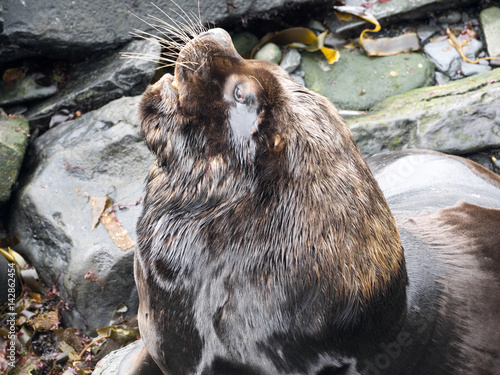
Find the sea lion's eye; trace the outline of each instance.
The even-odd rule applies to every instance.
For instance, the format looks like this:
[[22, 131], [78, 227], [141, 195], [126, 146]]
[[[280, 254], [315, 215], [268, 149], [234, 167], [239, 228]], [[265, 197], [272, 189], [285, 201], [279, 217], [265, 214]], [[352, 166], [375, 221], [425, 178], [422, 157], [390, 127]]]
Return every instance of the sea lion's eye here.
[[239, 86], [241, 85], [237, 85], [234, 90], [234, 97], [237, 102], [241, 103], [245, 103], [245, 96], [241, 87]]

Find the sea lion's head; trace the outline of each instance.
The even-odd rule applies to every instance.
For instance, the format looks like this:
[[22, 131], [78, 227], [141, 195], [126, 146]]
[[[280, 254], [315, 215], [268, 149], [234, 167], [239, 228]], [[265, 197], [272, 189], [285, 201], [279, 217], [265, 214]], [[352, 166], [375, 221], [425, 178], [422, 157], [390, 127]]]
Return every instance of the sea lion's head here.
[[[144, 139], [158, 160], [148, 179], [148, 196], [145, 201], [144, 222], [155, 216], [190, 217], [181, 224], [189, 227], [184, 231], [219, 255], [228, 252], [243, 254], [240, 267], [251, 267], [257, 282], [283, 285], [283, 293], [297, 294], [294, 299], [299, 300], [313, 288], [319, 293], [314, 302], [336, 311], [333, 324], [347, 324], [370, 306], [387, 300], [393, 292], [404, 293], [406, 279], [403, 254], [395, 222], [379, 187], [353, 140], [348, 127], [328, 100], [296, 83], [278, 66], [268, 62], [244, 59], [238, 55], [227, 32], [213, 28], [192, 39], [179, 51], [174, 76], [166, 75], [145, 92], [140, 107], [140, 117]], [[162, 234], [168, 242], [179, 232]], [[173, 225], [163, 227], [164, 232], [173, 229]]]

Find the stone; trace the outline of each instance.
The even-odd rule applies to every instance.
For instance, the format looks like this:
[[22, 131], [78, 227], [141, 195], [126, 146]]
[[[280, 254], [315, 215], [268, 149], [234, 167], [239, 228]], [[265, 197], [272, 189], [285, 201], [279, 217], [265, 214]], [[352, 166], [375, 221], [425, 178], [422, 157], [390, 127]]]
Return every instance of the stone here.
[[133, 261], [134, 249], [122, 250], [116, 246], [102, 222], [93, 231], [91, 227], [92, 212], [91, 197], [108, 196], [113, 202], [122, 204], [127, 207], [114, 213], [131, 239], [135, 241], [135, 227], [142, 208], [140, 201], [144, 194], [144, 181], [154, 159], [141, 138], [137, 117], [137, 107], [141, 97], [126, 97], [114, 101], [99, 109], [85, 114], [79, 118], [54, 127], [32, 142], [24, 173], [10, 212], [10, 233], [18, 235], [21, 242], [14, 249], [27, 258], [36, 268], [42, 278], [49, 287], [58, 281], [62, 296], [72, 307], [72, 311], [61, 311], [66, 326], [77, 326], [94, 335], [96, 328], [107, 326], [117, 306], [122, 303], [128, 307], [127, 317], [137, 313], [138, 301], [133, 274]]
[[493, 57], [500, 56], [500, 8], [496, 7], [491, 7], [484, 10], [480, 14], [480, 21], [484, 36], [486, 42], [489, 55]]
[[0, 81], [0, 106], [16, 104], [29, 101], [42, 99], [54, 95], [57, 90], [57, 85], [53, 84], [46, 86], [39, 85], [36, 81], [36, 75], [28, 75], [9, 84], [3, 81]]
[[446, 84], [450, 82], [450, 78], [446, 75], [438, 71], [436, 71], [435, 74], [435, 79], [437, 84], [440, 85]]
[[[462, 47], [462, 50], [468, 59], [475, 60], [479, 53], [482, 49], [483, 47], [483, 43], [476, 39], [470, 39], [467, 44]], [[461, 38], [458, 38], [459, 42], [461, 43], [465, 40]]]
[[282, 56], [281, 49], [276, 44], [272, 43], [267, 43], [255, 53], [254, 58], [254, 59], [259, 60], [268, 61], [277, 64], [279, 64]]
[[434, 67], [423, 55], [416, 53], [403, 53], [398, 55], [383, 57], [368, 57], [357, 50], [341, 50], [339, 60], [330, 66], [321, 52], [312, 53], [304, 52], [302, 56], [301, 70], [305, 71], [305, 83], [307, 87], [329, 98], [339, 109], [348, 110], [367, 110], [377, 103], [389, 97], [420, 87], [432, 84], [434, 80]]
[[10, 198], [12, 188], [18, 177], [22, 164], [26, 148], [28, 143], [29, 129], [28, 121], [23, 116], [9, 117], [0, 111], [0, 207], [8, 202]]
[[301, 56], [299, 52], [295, 49], [291, 48], [286, 51], [286, 52], [280, 64], [281, 68], [283, 68], [286, 72], [291, 73], [295, 71], [300, 65], [301, 61]]
[[460, 69], [461, 57], [459, 52], [446, 40], [439, 41], [428, 43], [424, 46], [424, 51], [427, 56], [431, 62], [435, 65], [437, 70], [447, 75], [452, 78], [459, 76], [458, 70]]
[[441, 27], [440, 27], [436, 25], [422, 25], [417, 28], [417, 34], [421, 42], [421, 43], [425, 43], [433, 36], [440, 31], [441, 31]]
[[500, 68], [452, 82], [446, 85], [422, 88], [390, 98], [379, 104], [366, 116], [348, 119], [354, 138], [365, 156], [382, 152], [412, 148], [429, 149], [454, 154], [472, 154], [480, 151], [500, 147]]
[[175, 22], [186, 23], [185, 17], [195, 20], [200, 15], [204, 25], [226, 23], [241, 19], [261, 18], [279, 9], [310, 3], [310, 7], [318, 7], [317, 2], [310, 0], [260, 0], [254, 1], [234, 0], [229, 3], [225, 0], [185, 0], [181, 2], [169, 0], [144, 1], [130, 0], [112, 0], [104, 1], [82, 0], [77, 2], [67, 1], [41, 0], [36, 1], [2, 0], [4, 25], [3, 31], [0, 35], [0, 53], [3, 62], [15, 60], [25, 57], [44, 55], [65, 59], [79, 60], [83, 57], [117, 48], [132, 40], [132, 32], [137, 29], [149, 32], [155, 32], [154, 28], [143, 21], [148, 19], [148, 15], [153, 15], [166, 22], [170, 16]]
[[[389, 25], [393, 22], [400, 22], [403, 20], [414, 20], [420, 18], [428, 18], [429, 12], [437, 12], [442, 10], [455, 9], [468, 4], [476, 4], [477, 0], [414, 0], [410, 1], [406, 0], [374, 1], [367, 2], [366, 0], [344, 0], [345, 5], [352, 6], [362, 6], [368, 3], [373, 4], [370, 9], [370, 13], [380, 22], [382, 26]], [[337, 17], [333, 16], [327, 18], [328, 27], [333, 33], [352, 34], [361, 26], [365, 25], [372, 29], [372, 25], [360, 19], [354, 19], [350, 21], [340, 21]]]
[[232, 36], [232, 41], [234, 46], [236, 50], [242, 57], [249, 58], [252, 51], [254, 47], [258, 44], [259, 40], [254, 34], [247, 32], [242, 32], [236, 34]]
[[446, 24], [452, 24], [460, 22], [462, 17], [460, 12], [456, 10], [450, 10], [438, 16], [437, 20], [439, 23]]
[[491, 70], [491, 67], [488, 65], [475, 64], [462, 61], [461, 66], [461, 71], [464, 76], [469, 76], [482, 73], [487, 72]]
[[98, 60], [79, 63], [69, 72], [70, 80], [56, 95], [30, 108], [26, 115], [30, 121], [47, 122], [51, 116], [61, 109], [65, 109], [69, 111], [95, 109], [115, 99], [125, 96], [138, 95], [144, 91], [154, 74], [156, 63], [148, 60], [136, 58], [123, 58], [122, 53], [132, 53], [144, 55], [158, 62], [160, 55], [160, 47], [159, 43], [143, 40], [133, 40], [119, 51], [115, 51]]

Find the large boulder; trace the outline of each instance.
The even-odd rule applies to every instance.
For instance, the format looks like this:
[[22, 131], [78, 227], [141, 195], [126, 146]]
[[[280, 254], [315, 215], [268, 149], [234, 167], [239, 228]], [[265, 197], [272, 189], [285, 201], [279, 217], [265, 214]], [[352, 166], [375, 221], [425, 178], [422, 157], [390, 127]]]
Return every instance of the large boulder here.
[[500, 68], [456, 81], [446, 85], [422, 88], [390, 98], [376, 105], [368, 115], [347, 120], [357, 144], [365, 155], [371, 155], [382, 152], [413, 148], [429, 149], [454, 154], [468, 154], [500, 146]]
[[59, 58], [77, 58], [92, 52], [112, 49], [124, 44], [132, 39], [131, 32], [135, 29], [153, 31], [152, 27], [145, 24], [141, 19], [145, 19], [150, 14], [166, 21], [171, 17], [178, 22], [185, 23], [184, 17], [193, 19], [199, 15], [205, 25], [208, 21], [213, 24], [229, 20], [238, 20], [242, 17], [252, 17], [274, 9], [309, 2], [316, 7], [318, 2], [310, 0], [234, 0], [229, 2], [225, 0], [211, 0], [207, 1], [191, 0], [179, 2], [180, 8], [171, 0], [146, 1], [126, 0], [93, 1], [85, 0], [79, 2], [46, 0], [28, 0], [24, 1], [12, 0], [4, 0], [3, 5], [3, 31], [0, 35], [0, 53], [5, 61], [40, 54], [57, 56]]
[[133, 247], [124, 251], [117, 246], [102, 222], [92, 230], [92, 197], [108, 196], [117, 205], [114, 214], [121, 224], [121, 231], [126, 230], [131, 241], [135, 241], [135, 225], [141, 210], [140, 200], [144, 192], [144, 180], [154, 160], [140, 136], [136, 113], [139, 97], [127, 97], [112, 102], [98, 110], [86, 114], [79, 118], [53, 128], [34, 141], [29, 153], [29, 161], [11, 212], [11, 232], [18, 235], [22, 242], [15, 248], [34, 264], [44, 281], [50, 285], [59, 283], [61, 295], [74, 309], [63, 314], [68, 324], [80, 326], [92, 334], [94, 329], [108, 325], [117, 306], [122, 303], [128, 306], [130, 315], [136, 313], [138, 302], [133, 275]]
[[322, 53], [303, 53], [301, 67], [305, 74], [305, 86], [329, 98], [338, 108], [346, 110], [367, 110], [377, 103], [389, 97], [431, 84], [434, 80], [434, 66], [423, 55], [416, 53], [402, 53], [398, 55], [381, 57], [369, 57], [357, 50], [341, 50], [340, 59], [334, 65], [329, 65]]
[[[159, 43], [146, 40], [133, 40], [118, 51], [113, 51], [102, 56], [75, 64], [69, 72], [69, 79], [66, 85], [55, 95], [30, 107], [25, 115], [31, 121], [45, 122], [58, 111], [62, 109], [72, 112], [80, 110], [86, 111], [97, 108], [115, 99], [125, 96], [133, 96], [141, 94], [145, 89], [154, 75], [154, 70], [160, 58], [161, 50]], [[145, 55], [149, 59], [133, 58], [123, 58], [124, 54]]]

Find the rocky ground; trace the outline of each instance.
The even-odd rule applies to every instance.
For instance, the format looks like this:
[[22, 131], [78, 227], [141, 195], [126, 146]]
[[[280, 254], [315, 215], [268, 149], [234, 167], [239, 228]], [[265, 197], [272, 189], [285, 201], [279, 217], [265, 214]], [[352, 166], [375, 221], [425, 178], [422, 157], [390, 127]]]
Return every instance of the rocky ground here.
[[[0, 7], [0, 172], [0, 248], [7, 250], [0, 265], [6, 270], [12, 260], [18, 264], [17, 274], [22, 284], [17, 284], [16, 313], [16, 368], [9, 368], [8, 316], [1, 321], [0, 368], [11, 373], [89, 373], [100, 355], [137, 336], [134, 320], [137, 305], [132, 266], [135, 223], [140, 212], [144, 179], [153, 160], [139, 136], [136, 114], [138, 100], [146, 85], [162, 74], [154, 71], [162, 50], [157, 43], [133, 38], [129, 32], [135, 28], [152, 31], [142, 20], [150, 13], [166, 21], [168, 17], [150, 4], [136, 1], [82, 2], [77, 9], [67, 3], [6, 0]], [[323, 53], [263, 44], [255, 57], [279, 62], [292, 78], [328, 97], [344, 114], [364, 155], [410, 148], [425, 148], [468, 157], [499, 173], [500, 164], [500, 60], [478, 59], [500, 56], [500, 2], [456, 0], [346, 0], [335, 5], [357, 6], [374, 14], [383, 28], [374, 38], [411, 35], [418, 40], [418, 50], [386, 56], [368, 56], [357, 42], [362, 30], [375, 27], [356, 17], [342, 21], [335, 15], [332, 1], [206, 1], [199, 8], [195, 0], [183, 2], [183, 9], [231, 32], [240, 54], [248, 54], [266, 33], [304, 26], [318, 34], [330, 30], [323, 46], [339, 50], [340, 59], [329, 65]], [[33, 284], [32, 268], [7, 251], [10, 246], [35, 267], [44, 285]], [[173, 18], [182, 21], [182, 12], [168, 1], [155, 2]], [[6, 278], [1, 276], [0, 304], [9, 303]], [[89, 351], [81, 354], [91, 335], [104, 338]], [[148, 55], [152, 61], [122, 58], [124, 52]], [[463, 44], [464, 58], [450, 42], [454, 38]], [[94, 356], [100, 343], [107, 342], [98, 357]]]

